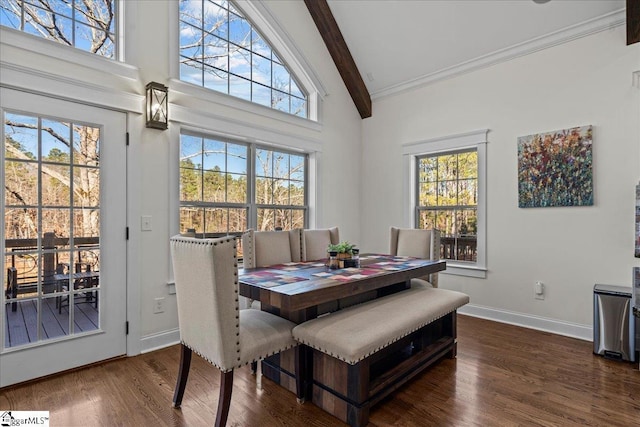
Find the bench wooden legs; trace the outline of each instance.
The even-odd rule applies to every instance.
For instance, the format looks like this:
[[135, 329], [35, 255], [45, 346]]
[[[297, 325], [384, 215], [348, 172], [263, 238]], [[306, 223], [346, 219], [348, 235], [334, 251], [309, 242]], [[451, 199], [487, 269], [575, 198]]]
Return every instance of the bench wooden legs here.
[[406, 336], [353, 365], [347, 363], [320, 351], [300, 345], [312, 353], [312, 358], [306, 362], [300, 362], [296, 358], [296, 366], [300, 375], [305, 388], [305, 398], [309, 396], [307, 389], [311, 385], [311, 400], [315, 404], [353, 427], [362, 427], [368, 424], [370, 408], [430, 366], [445, 357], [456, 358], [456, 312], [454, 311]]
[[295, 349], [295, 361], [296, 383], [296, 394], [298, 403], [303, 403], [308, 400], [311, 400], [311, 394], [313, 377], [312, 366], [312, 358], [313, 356], [312, 349], [300, 343]]

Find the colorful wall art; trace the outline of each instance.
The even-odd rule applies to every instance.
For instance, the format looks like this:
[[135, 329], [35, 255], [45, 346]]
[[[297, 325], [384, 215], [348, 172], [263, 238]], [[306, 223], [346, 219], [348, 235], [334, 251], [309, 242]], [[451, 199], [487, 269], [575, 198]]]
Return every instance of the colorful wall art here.
[[585, 206], [593, 205], [593, 187], [592, 126], [584, 126], [550, 132], [518, 137], [518, 183], [519, 207], [525, 208], [530, 207]]

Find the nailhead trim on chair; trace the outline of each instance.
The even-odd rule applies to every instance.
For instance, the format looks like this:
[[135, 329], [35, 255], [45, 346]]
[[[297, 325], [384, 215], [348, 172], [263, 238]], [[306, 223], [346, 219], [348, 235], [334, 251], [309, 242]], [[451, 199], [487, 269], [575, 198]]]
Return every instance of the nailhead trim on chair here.
[[253, 258], [253, 254], [254, 234], [253, 236], [254, 231], [253, 229], [249, 229], [242, 234], [244, 235], [249, 235], [251, 238], [246, 239], [248, 244], [248, 248], [243, 248], [244, 255], [244, 264], [245, 268], [250, 268], [255, 267], [255, 261]]
[[[188, 348], [221, 371], [225, 373], [265, 358], [289, 349], [294, 347], [298, 344], [293, 344], [259, 356], [255, 359], [243, 363], [239, 363], [228, 369], [224, 369], [213, 361], [203, 355], [203, 353], [196, 348], [182, 340], [181, 343]], [[234, 242], [234, 266], [236, 270], [234, 273], [235, 277], [234, 284], [236, 318], [236, 336], [239, 336], [239, 315], [238, 280], [237, 266], [238, 266], [236, 250], [237, 251], [237, 237], [230, 237], [222, 242]], [[215, 242], [206, 239], [186, 238], [173, 238], [172, 240], [185, 244], [213, 245], [216, 246], [219, 241]], [[237, 361], [242, 360], [239, 356], [241, 351], [239, 340], [236, 344], [237, 346], [236, 353], [238, 354]]]
[[181, 340], [181, 344], [185, 345], [187, 347], [202, 358], [223, 372], [229, 372], [236, 368], [239, 368], [266, 358], [273, 355], [289, 349], [294, 347], [298, 344], [287, 346], [272, 352], [262, 355], [258, 356], [258, 358], [235, 365], [231, 368], [225, 370], [220, 366], [208, 358], [203, 355], [200, 351], [192, 346]]

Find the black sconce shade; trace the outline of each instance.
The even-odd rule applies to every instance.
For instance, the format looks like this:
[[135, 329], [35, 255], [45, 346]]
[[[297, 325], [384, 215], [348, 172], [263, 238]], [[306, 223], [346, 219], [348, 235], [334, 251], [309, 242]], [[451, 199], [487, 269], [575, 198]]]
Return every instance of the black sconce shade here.
[[151, 82], [146, 85], [146, 127], [164, 130], [168, 128], [168, 87], [156, 82]]

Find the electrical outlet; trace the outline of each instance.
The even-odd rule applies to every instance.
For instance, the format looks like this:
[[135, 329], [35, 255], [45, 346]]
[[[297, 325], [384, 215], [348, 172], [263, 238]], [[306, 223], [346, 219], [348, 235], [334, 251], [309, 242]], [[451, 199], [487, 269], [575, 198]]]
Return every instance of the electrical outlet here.
[[154, 302], [154, 306], [153, 311], [155, 314], [164, 312], [164, 304], [165, 298], [163, 297], [158, 297], [160, 298], [155, 298]]
[[543, 300], [545, 299], [544, 290], [545, 292], [545, 287], [543, 283], [539, 281], [536, 281], [534, 285], [534, 298], [539, 300]]

